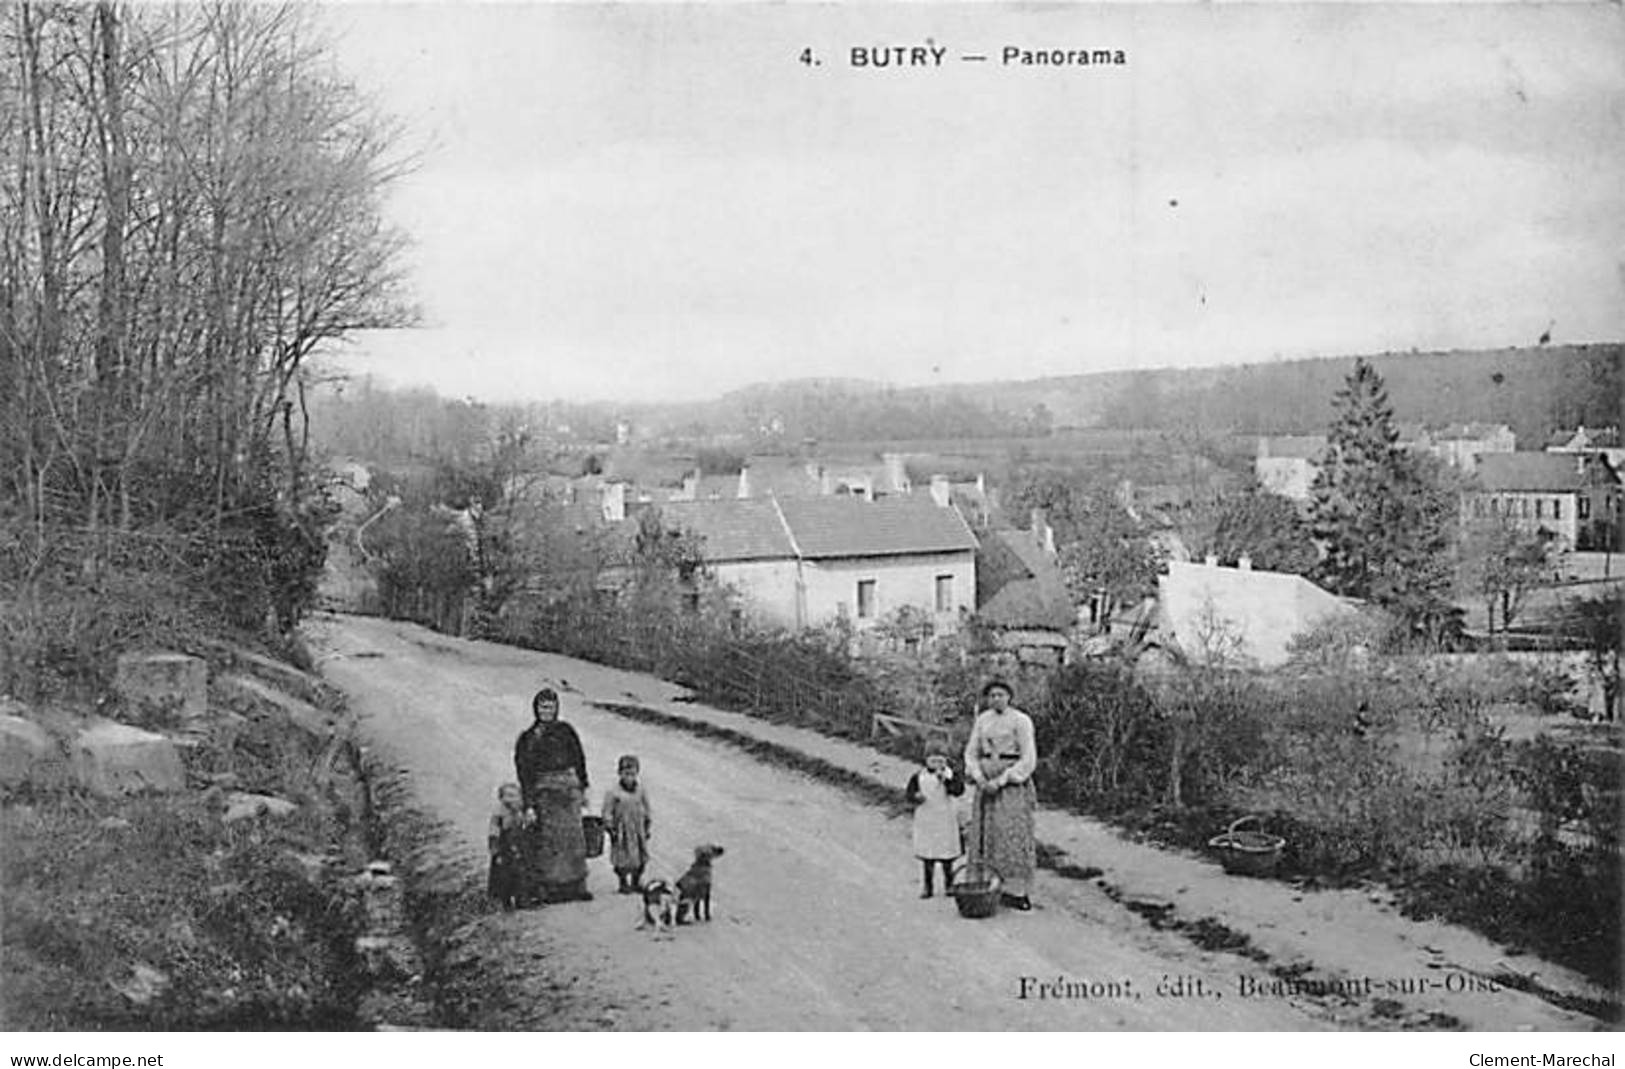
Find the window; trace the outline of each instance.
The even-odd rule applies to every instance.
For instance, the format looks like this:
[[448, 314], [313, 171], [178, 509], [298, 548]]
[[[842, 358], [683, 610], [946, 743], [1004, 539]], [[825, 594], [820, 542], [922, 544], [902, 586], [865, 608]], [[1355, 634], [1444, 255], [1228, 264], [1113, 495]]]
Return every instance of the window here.
[[953, 575], [938, 575], [935, 580], [935, 611], [939, 613], [951, 612], [954, 608], [953, 599]]
[[1552, 518], [1559, 520], [1563, 519], [1562, 498], [1554, 498], [1552, 502]]
[[858, 580], [857, 587], [857, 615], [859, 619], [873, 619], [876, 613], [876, 580]]
[[1587, 495], [1582, 495], [1577, 498], [1577, 518], [1580, 520], [1588, 520], [1590, 517], [1590, 499]]
[[1535, 519], [1539, 520], [1544, 518], [1545, 500], [1536, 498], [1535, 503]]

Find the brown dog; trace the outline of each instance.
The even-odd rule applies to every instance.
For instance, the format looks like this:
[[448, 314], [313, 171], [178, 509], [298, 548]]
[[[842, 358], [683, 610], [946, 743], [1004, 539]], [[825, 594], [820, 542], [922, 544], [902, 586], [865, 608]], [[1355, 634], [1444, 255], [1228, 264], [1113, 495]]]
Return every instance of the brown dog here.
[[693, 865], [677, 881], [678, 898], [676, 924], [685, 924], [691, 911], [695, 921], [711, 919], [712, 865], [713, 860], [724, 855], [723, 847], [711, 843], [696, 847]]

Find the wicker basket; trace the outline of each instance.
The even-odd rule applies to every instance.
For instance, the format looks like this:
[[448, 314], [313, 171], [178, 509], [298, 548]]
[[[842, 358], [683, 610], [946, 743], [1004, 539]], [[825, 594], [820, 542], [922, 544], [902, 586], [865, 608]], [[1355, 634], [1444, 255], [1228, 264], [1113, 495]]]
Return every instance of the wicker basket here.
[[582, 827], [585, 850], [585, 857], [594, 858], [601, 856], [604, 850], [605, 840], [605, 831], [602, 819], [599, 815], [583, 814], [582, 819]]
[[995, 913], [1002, 893], [1002, 881], [996, 870], [989, 866], [973, 862], [962, 868], [949, 890], [961, 916], [973, 919], [988, 918]]
[[[1268, 876], [1274, 871], [1286, 842], [1285, 838], [1263, 831], [1260, 817], [1245, 816], [1232, 823], [1226, 832], [1209, 840], [1209, 845], [1217, 854], [1221, 864], [1226, 872], [1252, 876]], [[1258, 825], [1253, 830], [1243, 830], [1243, 825]]]

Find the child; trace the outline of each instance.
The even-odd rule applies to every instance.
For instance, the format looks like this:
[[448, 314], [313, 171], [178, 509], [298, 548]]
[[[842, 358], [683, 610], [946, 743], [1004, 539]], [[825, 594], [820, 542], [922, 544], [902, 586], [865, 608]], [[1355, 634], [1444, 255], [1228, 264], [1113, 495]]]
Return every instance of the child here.
[[518, 784], [504, 783], [497, 790], [498, 807], [490, 819], [488, 842], [490, 861], [488, 881], [488, 895], [509, 911], [522, 903], [525, 872], [525, 837], [527, 824], [521, 792]]
[[958, 812], [953, 800], [964, 793], [964, 782], [948, 764], [945, 747], [934, 742], [927, 745], [924, 767], [913, 774], [906, 787], [906, 798], [915, 808], [913, 823], [913, 841], [915, 854], [923, 863], [923, 888], [920, 898], [930, 898], [934, 895], [933, 878], [936, 865], [941, 864], [945, 893], [949, 885], [952, 863], [962, 852]]
[[651, 813], [647, 795], [639, 783], [640, 762], [634, 755], [624, 755], [617, 760], [618, 782], [606, 792], [601, 810], [602, 819], [611, 844], [610, 860], [619, 881], [618, 894], [636, 893], [641, 885], [642, 875], [648, 859], [647, 846], [651, 833]]

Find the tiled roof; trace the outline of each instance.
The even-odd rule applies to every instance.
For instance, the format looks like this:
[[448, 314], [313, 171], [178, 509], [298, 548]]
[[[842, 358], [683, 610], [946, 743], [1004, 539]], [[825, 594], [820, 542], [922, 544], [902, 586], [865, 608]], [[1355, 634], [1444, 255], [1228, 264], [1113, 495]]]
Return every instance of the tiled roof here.
[[1197, 564], [1169, 563], [1167, 574], [1159, 578], [1159, 615], [1172, 630], [1173, 637], [1188, 656], [1197, 657], [1217, 651], [1267, 668], [1286, 662], [1290, 641], [1327, 617], [1353, 612], [1349, 604], [1298, 575]]
[[977, 541], [957, 509], [939, 507], [927, 497], [891, 497], [872, 502], [846, 497], [787, 498], [776, 502], [789, 527], [799, 554], [806, 559], [886, 556], [976, 550]]
[[1075, 610], [1058, 566], [1039, 548], [1031, 532], [1000, 529], [989, 533], [983, 540], [977, 568], [979, 594], [978, 617], [993, 627], [1064, 630], [1074, 622]]
[[1478, 440], [1509, 432], [1507, 425], [1476, 422], [1461, 424], [1451, 424], [1432, 433], [1435, 440]]
[[708, 474], [700, 476], [696, 485], [695, 500], [733, 499], [738, 497], [739, 479], [738, 473], [732, 474]]
[[1553, 433], [1545, 444], [1549, 447], [1567, 447], [1578, 438], [1586, 448], [1616, 448], [1619, 444], [1619, 433], [1617, 427], [1600, 427], [1602, 428], [1587, 427], [1559, 430]]
[[1583, 471], [1576, 454], [1538, 452], [1485, 453], [1479, 457], [1476, 472], [1482, 489], [1498, 492], [1524, 491], [1541, 492], [1560, 492], [1577, 491], [1598, 481], [1617, 483], [1619, 479], [1604, 465], [1586, 464]]
[[793, 459], [752, 457], [746, 466], [746, 479], [749, 498], [765, 498], [771, 495], [781, 498], [818, 495], [821, 491], [820, 479], [808, 471], [805, 463]]
[[669, 527], [689, 530], [703, 538], [703, 558], [712, 562], [782, 559], [795, 559], [796, 553], [773, 499], [723, 499], [697, 502], [669, 502], [660, 506], [663, 522]]
[[1328, 446], [1328, 438], [1322, 434], [1310, 436], [1284, 436], [1262, 438], [1260, 445], [1260, 456], [1271, 458], [1292, 458], [1319, 461]]

